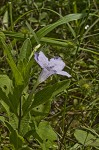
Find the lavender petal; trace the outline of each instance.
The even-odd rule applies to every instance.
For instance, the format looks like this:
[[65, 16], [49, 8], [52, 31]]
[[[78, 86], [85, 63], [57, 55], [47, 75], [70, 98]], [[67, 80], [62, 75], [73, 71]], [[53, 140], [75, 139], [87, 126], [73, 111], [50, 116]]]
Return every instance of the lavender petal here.
[[50, 68], [52, 65], [52, 70], [60, 71], [65, 67], [65, 63], [62, 61], [60, 57], [56, 58], [54, 58], [50, 59], [49, 64]]
[[35, 53], [34, 59], [35, 59], [37, 63], [42, 67], [40, 68], [44, 68], [48, 66], [48, 59], [44, 54], [44, 53], [40, 51], [39, 53]]
[[48, 71], [47, 69], [43, 69], [40, 75], [39, 76], [38, 80], [39, 82], [40, 83], [44, 81], [50, 76], [53, 74], [55, 74], [55, 71]]
[[57, 74], [69, 77], [70, 78], [72, 76], [65, 71], [57, 71], [56, 74]]

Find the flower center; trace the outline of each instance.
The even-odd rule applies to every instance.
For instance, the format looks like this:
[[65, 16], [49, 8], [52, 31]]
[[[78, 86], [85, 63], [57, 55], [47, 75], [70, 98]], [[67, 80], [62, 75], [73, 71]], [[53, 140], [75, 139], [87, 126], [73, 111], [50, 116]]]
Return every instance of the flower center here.
[[50, 71], [55, 67], [53, 66], [48, 67], [50, 66], [46, 67], [47, 70]]

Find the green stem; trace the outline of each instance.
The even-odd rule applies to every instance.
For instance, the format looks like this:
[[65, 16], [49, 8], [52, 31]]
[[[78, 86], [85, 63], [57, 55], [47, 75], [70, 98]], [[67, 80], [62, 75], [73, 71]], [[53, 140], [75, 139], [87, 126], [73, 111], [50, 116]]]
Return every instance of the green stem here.
[[21, 97], [20, 99], [19, 109], [19, 113], [18, 120], [19, 118], [18, 123], [18, 134], [20, 131], [21, 122], [22, 116], [22, 108], [21, 110], [22, 106]]
[[[29, 95], [25, 104], [27, 106], [25, 109], [24, 113], [23, 114], [23, 116], [26, 115], [30, 111], [31, 108], [31, 105], [32, 105], [32, 99], [33, 99], [33, 95], [36, 89], [39, 84], [38, 79], [34, 86], [30, 94]], [[27, 103], [29, 103], [27, 104]], [[30, 104], [28, 105], [28, 104]]]
[[10, 17], [11, 27], [12, 32], [13, 30], [13, 24], [12, 11], [12, 3], [11, 2], [7, 3], [9, 4], [9, 11]]
[[76, 53], [74, 57], [73, 62], [71, 68], [71, 74], [73, 69], [73, 68], [75, 64], [77, 56], [80, 46], [81, 41], [79, 41], [79, 43], [77, 45]]
[[39, 82], [37, 81], [34, 86], [28, 98], [29, 100], [32, 99], [34, 93], [36, 89], [39, 84]]

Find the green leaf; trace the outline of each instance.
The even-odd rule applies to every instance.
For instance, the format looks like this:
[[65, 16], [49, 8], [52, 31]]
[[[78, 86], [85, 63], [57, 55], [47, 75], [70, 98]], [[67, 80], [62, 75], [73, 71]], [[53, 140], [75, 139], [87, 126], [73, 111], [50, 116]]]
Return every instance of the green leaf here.
[[42, 148], [43, 148], [43, 147], [47, 149], [52, 148], [54, 149], [56, 147], [55, 142], [56, 140], [57, 142], [58, 137], [57, 139], [57, 135], [52, 128], [49, 123], [50, 122], [44, 121], [42, 122], [40, 122], [40, 123], [36, 129], [36, 131], [39, 136], [43, 141], [43, 143], [42, 143], [39, 141], [40, 144]]
[[7, 97], [4, 91], [3, 91], [1, 87], [0, 88], [0, 99], [2, 99], [9, 107], [10, 103], [9, 98]]
[[39, 105], [44, 103], [50, 100], [54, 91], [53, 90], [52, 86], [48, 86], [50, 87], [47, 87], [40, 91], [35, 94], [33, 103], [31, 107], [33, 108], [39, 106]]
[[40, 15], [39, 19], [41, 20], [46, 19], [47, 16], [48, 18], [48, 13], [44, 12], [43, 11]]
[[18, 62], [18, 68], [22, 75], [24, 79], [24, 85], [26, 86], [30, 76], [30, 71], [33, 64], [33, 60], [29, 60], [32, 50], [32, 47], [31, 42], [29, 38], [27, 38], [24, 42], [20, 51]]
[[17, 115], [17, 108], [19, 104], [20, 96], [22, 92], [22, 88], [24, 87], [21, 86], [13, 87], [12, 80], [11, 81], [7, 75], [0, 75], [0, 97], [1, 101], [0, 102], [7, 112], [9, 116], [9, 109]]
[[10, 112], [9, 115], [9, 125], [10, 123], [12, 127], [15, 131], [18, 127], [18, 119], [16, 115], [14, 113]]
[[69, 47], [74, 48], [75, 47], [75, 43], [71, 42], [72, 41], [59, 39], [48, 37], [42, 37], [40, 41], [43, 43], [47, 43], [55, 46], [55, 45], [65, 47]]
[[[9, 108], [10, 108], [10, 110], [17, 115], [17, 108], [15, 104], [15, 101], [14, 101], [15, 99], [13, 101], [13, 98], [11, 99], [9, 97], [6, 96], [5, 92], [3, 92], [2, 88], [0, 88], [0, 98], [1, 99], [0, 102], [1, 104], [3, 104], [4, 107], [8, 114], [9, 114]], [[1, 102], [4, 101], [4, 103]], [[6, 106], [5, 104], [7, 104]], [[4, 104], [4, 103], [6, 103]], [[13, 96], [14, 97], [14, 96]], [[8, 106], [8, 107], [7, 106]]]
[[3, 25], [3, 30], [6, 30], [8, 27], [8, 11], [7, 9], [3, 17], [3, 21], [4, 27]]
[[[5, 34], [2, 32], [0, 32], [0, 37], [2, 37], [5, 41], [6, 37]], [[1, 39], [0, 41], [0, 48], [1, 46]]]
[[8, 105], [2, 100], [0, 100], [1, 105], [2, 105], [6, 112], [9, 117], [10, 113], [9, 105]]
[[5, 93], [7, 97], [10, 92], [11, 94], [13, 90], [13, 86], [12, 79], [11, 81], [7, 75], [2, 75], [4, 74], [0, 75], [0, 86], [2, 89], [4, 93], [5, 91]]
[[[67, 40], [64, 40], [52, 38], [50, 37], [51, 38], [47, 37], [42, 37], [40, 40], [41, 42], [46, 43], [52, 44], [64, 47], [68, 47], [66, 46], [71, 47], [75, 46], [73, 47], [75, 47], [76, 43], [71, 42]], [[6, 36], [13, 37], [14, 38], [18, 38], [22, 40], [22, 39], [26, 39], [24, 37], [24, 34], [20, 33], [12, 32], [8, 31], [10, 32], [6, 31], [4, 32]], [[98, 50], [94, 50], [87, 48], [86, 49], [81, 47], [79, 47], [80, 52], [81, 51], [84, 51], [98, 55], [99, 55], [99, 54]], [[35, 43], [35, 41], [33, 37], [32, 38], [32, 43]]]
[[78, 142], [85, 146], [91, 146], [92, 144], [96, 139], [96, 137], [92, 134], [89, 132], [83, 130], [77, 129], [76, 128], [74, 135]]
[[13, 90], [13, 93], [9, 93], [8, 98], [9, 96], [9, 100], [12, 106], [12, 107], [9, 105], [11, 107], [13, 114], [14, 112], [17, 116], [17, 113], [18, 109], [17, 111], [21, 97], [23, 89], [23, 86], [21, 85], [18, 86], [15, 86]]
[[5, 123], [10, 132], [10, 143], [13, 144], [13, 145], [15, 149], [15, 150], [19, 150], [17, 149], [22, 148], [22, 146], [24, 142], [24, 141], [23, 137], [19, 135], [17, 131], [14, 129], [13, 128], [11, 125], [12, 124], [8, 124], [10, 123], [6, 121]]
[[99, 149], [99, 138], [98, 138], [94, 140], [93, 141], [90, 145], [93, 147], [98, 147]]
[[35, 94], [33, 103], [31, 105], [30, 101], [31, 103], [30, 99], [28, 102], [27, 100], [25, 104], [24, 102], [25, 106], [24, 104], [22, 110], [23, 108], [23, 114], [25, 114], [34, 108], [49, 101], [50, 101], [50, 99], [60, 93], [65, 90], [69, 87], [70, 81], [69, 80], [65, 80], [60, 82], [59, 82], [53, 85], [47, 87], [40, 91]]
[[34, 118], [35, 116], [35, 121], [38, 122], [39, 122], [43, 119], [49, 114], [51, 107], [51, 102], [49, 101], [36, 107], [31, 110], [31, 114]]
[[66, 80], [59, 82], [53, 85], [47, 87], [40, 91], [35, 94], [33, 103], [31, 107], [32, 108], [37, 107], [39, 105], [44, 103], [48, 101], [53, 97], [65, 90], [69, 87], [70, 81], [69, 80]]
[[19, 33], [17, 32], [8, 31], [4, 31], [4, 34], [9, 37], [18, 39], [23, 40], [24, 39], [25, 40], [24, 34], [20, 32]]
[[30, 124], [29, 120], [30, 122], [30, 117], [29, 113], [27, 114], [22, 118], [20, 128], [20, 135], [24, 136], [29, 130], [30, 129], [29, 122]]
[[4, 125], [5, 120], [4, 116], [0, 116], [0, 123], [1, 121]]
[[31, 27], [27, 21], [26, 24], [28, 28], [32, 34], [35, 39], [35, 41], [38, 43], [36, 44], [40, 44], [40, 43], [39, 39], [34, 31]]
[[83, 14], [80, 13], [78, 14], [71, 14], [67, 15], [64, 17], [63, 17], [54, 23], [46, 26], [47, 27], [44, 27], [38, 31], [37, 30], [37, 35], [39, 38], [40, 39], [46, 35], [51, 31], [60, 25], [65, 24], [71, 21], [80, 19], [86, 16], [86, 14], [81, 13]]
[[25, 61], [24, 60], [28, 61], [29, 59], [29, 57], [31, 53], [32, 47], [31, 42], [29, 38], [27, 38], [24, 42], [21, 48], [18, 60], [18, 63]]
[[70, 80], [68, 80], [70, 79], [59, 82], [52, 86], [53, 88], [54, 89], [55, 89], [52, 95], [53, 98], [55, 96], [62, 92], [68, 88], [70, 84]]
[[24, 77], [25, 85], [26, 85], [31, 75], [30, 71], [31, 73], [31, 69], [33, 65], [33, 59], [31, 59], [31, 61], [30, 59], [24, 68]]
[[34, 149], [27, 147], [29, 146], [23, 146], [25, 147], [18, 149], [21, 150], [32, 150]]
[[1, 37], [0, 39], [2, 43], [4, 48], [5, 54], [7, 56], [7, 60], [9, 65], [10, 66], [12, 71], [15, 78], [16, 84], [19, 85], [23, 85], [24, 82], [22, 81], [24, 81], [22, 76], [17, 67], [15, 63], [10, 50], [9, 51], [9, 46], [5, 43], [4, 39]]

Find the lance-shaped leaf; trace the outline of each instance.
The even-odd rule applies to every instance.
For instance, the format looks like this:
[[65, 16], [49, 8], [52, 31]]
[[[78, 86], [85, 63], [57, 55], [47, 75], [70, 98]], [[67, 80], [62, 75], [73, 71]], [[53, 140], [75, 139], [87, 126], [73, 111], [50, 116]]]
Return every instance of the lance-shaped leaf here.
[[13, 144], [13, 145], [15, 149], [16, 150], [21, 149], [24, 142], [24, 141], [23, 137], [18, 134], [17, 130], [14, 129], [9, 122], [6, 121], [5, 123], [10, 132], [10, 143]]
[[4, 50], [6, 57], [7, 55], [7, 59], [9, 66], [10, 66], [12, 71], [15, 78], [16, 84], [19, 85], [23, 85], [24, 81], [23, 83], [23, 78], [16, 65], [12, 56], [11, 52], [9, 48], [9, 46], [7, 46], [7, 45], [2, 37], [0, 39], [3, 45]]
[[50, 99], [60, 93], [68, 88], [70, 84], [70, 81], [68, 80], [69, 81], [65, 80], [60, 82], [59, 82], [53, 85], [47, 87], [40, 91], [35, 94], [33, 103], [32, 104], [31, 108], [33, 108], [39, 106], [39, 105], [44, 103], [48, 101], [50, 101]]
[[25, 85], [26, 85], [29, 79], [30, 75], [30, 70], [33, 63], [33, 59], [32, 61], [30, 60], [29, 59], [30, 56], [32, 51], [32, 47], [31, 42], [29, 38], [27, 38], [24, 42], [20, 50], [19, 58], [18, 59], [18, 65], [17, 66], [23, 77], [25, 82], [24, 81]]

